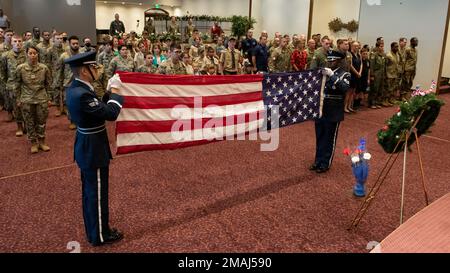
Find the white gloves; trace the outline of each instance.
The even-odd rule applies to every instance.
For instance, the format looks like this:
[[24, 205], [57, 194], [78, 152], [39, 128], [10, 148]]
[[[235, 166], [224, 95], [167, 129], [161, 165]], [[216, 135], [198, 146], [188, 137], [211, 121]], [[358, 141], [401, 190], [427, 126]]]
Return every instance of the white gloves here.
[[122, 87], [122, 82], [119, 75], [117, 74], [116, 74], [108, 81], [107, 90], [107, 91], [111, 91], [112, 88], [119, 89]]
[[329, 68], [324, 68], [322, 71], [323, 75], [326, 76], [330, 77], [333, 76], [334, 72]]

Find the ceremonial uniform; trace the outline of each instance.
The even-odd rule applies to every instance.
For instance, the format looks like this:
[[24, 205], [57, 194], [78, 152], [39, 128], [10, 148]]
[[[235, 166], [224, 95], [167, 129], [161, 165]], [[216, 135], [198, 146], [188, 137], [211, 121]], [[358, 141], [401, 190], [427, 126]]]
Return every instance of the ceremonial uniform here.
[[[326, 172], [331, 167], [335, 151], [340, 122], [344, 120], [344, 101], [346, 92], [350, 87], [350, 82], [351, 74], [338, 67], [327, 80], [325, 87], [322, 113], [322, 117], [315, 122], [316, 140], [316, 155], [315, 162], [311, 169], [319, 173]], [[328, 60], [338, 60], [346, 57], [341, 52], [333, 51], [328, 54]]]
[[[120, 113], [124, 99], [118, 94], [105, 95], [102, 101], [98, 100], [93, 88], [90, 83], [75, 79], [68, 89], [67, 98], [67, 104], [73, 120], [78, 127], [77, 130], [74, 149], [74, 157], [81, 171], [82, 189], [83, 214], [87, 239], [92, 245], [96, 246], [119, 240], [124, 236], [109, 226], [108, 192], [109, 163], [112, 158], [105, 123], [105, 121], [115, 121]], [[95, 62], [95, 52], [88, 52], [71, 57], [64, 62], [72, 67], [77, 67], [90, 64]]]

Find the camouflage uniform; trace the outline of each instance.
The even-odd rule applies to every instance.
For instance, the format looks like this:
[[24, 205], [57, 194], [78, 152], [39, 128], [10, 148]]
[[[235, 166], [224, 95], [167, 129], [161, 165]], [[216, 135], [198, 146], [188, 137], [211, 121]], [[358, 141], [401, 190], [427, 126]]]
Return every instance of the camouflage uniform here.
[[323, 68], [327, 67], [327, 54], [328, 53], [324, 52], [323, 48], [319, 48], [315, 51], [311, 64], [310, 69]]
[[108, 79], [112, 77], [117, 71], [128, 72], [133, 72], [134, 70], [134, 61], [133, 59], [129, 57], [125, 60], [121, 55], [114, 57], [111, 61], [107, 71], [106, 75]]
[[107, 84], [108, 80], [106, 76], [105, 66], [101, 64], [99, 64], [99, 67], [97, 71], [98, 75], [98, 79], [93, 82], [92, 85], [96, 94], [99, 99], [102, 99], [106, 91]]
[[141, 66], [136, 70], [136, 72], [152, 74], [158, 74], [158, 68], [152, 65], [153, 66], [149, 67], [145, 65]]
[[402, 87], [401, 93], [402, 97], [403, 97], [411, 91], [416, 74], [416, 67], [418, 58], [418, 54], [417, 49], [410, 47], [409, 46], [406, 50], [405, 55], [405, 62], [404, 79], [404, 83]]
[[24, 50], [22, 50], [18, 53], [16, 53], [12, 50], [7, 52], [2, 55], [3, 63], [2, 61], [1, 78], [6, 83], [5, 100], [5, 108], [9, 113], [13, 112], [16, 120], [17, 124], [21, 125], [23, 121], [21, 109], [17, 105], [17, 94], [15, 93], [17, 90], [17, 84], [15, 80], [16, 76], [17, 66], [26, 62], [26, 54]]
[[[4, 79], [0, 77], [0, 107], [6, 108], [5, 104], [6, 102], [6, 90], [5, 79]], [[0, 45], [0, 65], [2, 65], [3, 60], [2, 55], [6, 52], [12, 49], [11, 45], [10, 45], [3, 43], [1, 44]]]
[[48, 102], [50, 98], [49, 88], [52, 82], [52, 78], [50, 70], [45, 64], [39, 63], [36, 65], [31, 65], [27, 63], [17, 66], [16, 80], [16, 84], [18, 99], [21, 105], [25, 127], [27, 131], [29, 141], [35, 146], [39, 144], [41, 145], [45, 145], [45, 133], [46, 123], [48, 116]]
[[400, 48], [398, 53], [399, 55], [399, 69], [400, 69], [399, 73], [400, 87], [399, 85], [400, 91], [400, 95], [402, 95], [402, 92], [405, 81], [405, 74], [406, 56], [406, 47], [403, 49]]
[[55, 105], [60, 105], [60, 96], [61, 88], [58, 84], [57, 81], [57, 77], [59, 70], [56, 69], [58, 69], [61, 56], [64, 52], [64, 50], [62, 46], [58, 47], [54, 45], [49, 49], [50, 61], [51, 64], [49, 68], [51, 69], [52, 77], [53, 80], [52, 85], [50, 88], [51, 98]]
[[[35, 46], [38, 48], [39, 52], [39, 62], [46, 65], [49, 69], [51, 73], [52, 70], [52, 63], [51, 52], [50, 50], [52, 47], [50, 43], [46, 43], [42, 42]], [[53, 82], [52, 82], [48, 90], [47, 90], [49, 94], [53, 94], [54, 92], [52, 88], [53, 88]], [[52, 97], [50, 97], [50, 100], [52, 100]]]
[[385, 87], [385, 54], [374, 51], [371, 55], [370, 60], [370, 74], [374, 79], [371, 83], [370, 91], [368, 101], [369, 99], [369, 106], [375, 106], [381, 104]]
[[65, 61], [74, 55], [72, 51], [70, 50], [65, 52], [60, 56], [57, 68], [56, 67], [57, 75], [57, 86], [61, 92], [63, 105], [63, 109], [59, 109], [62, 111], [60, 112], [65, 112], [67, 115], [69, 120], [71, 120], [70, 118], [70, 114], [67, 110], [66, 101], [66, 94], [67, 90], [73, 82], [74, 78], [72, 71], [70, 66], [64, 63]]
[[98, 55], [98, 64], [102, 65], [106, 68], [109, 68], [109, 66], [112, 60], [115, 56], [113, 52], [111, 51], [109, 54], [104, 51]]
[[274, 51], [272, 56], [270, 57], [269, 66], [270, 71], [274, 73], [286, 72], [291, 71], [291, 61], [290, 63], [291, 58], [291, 54], [289, 49], [287, 48], [282, 49], [282, 47], [278, 48]]
[[384, 101], [388, 101], [390, 103], [394, 103], [394, 102], [399, 86], [400, 64], [400, 58], [398, 53], [393, 53], [391, 50], [386, 56], [386, 69], [387, 87], [387, 91], [384, 95]]
[[171, 60], [169, 60], [163, 63], [159, 66], [159, 70], [161, 74], [170, 75], [187, 75], [187, 71], [185, 66], [184, 66], [182, 62], [178, 62], [177, 64], [173, 63], [173, 61]]
[[307, 69], [311, 69], [312, 62], [314, 57], [315, 50], [313, 50], [307, 49]]
[[180, 30], [179, 25], [177, 23], [173, 23], [171, 22], [168, 27], [167, 30], [167, 31], [169, 34], [176, 35], [177, 33], [181, 33]]
[[148, 21], [145, 26], [144, 29], [144, 31], [147, 31], [149, 35], [154, 34], [156, 34], [156, 30], [154, 25], [150, 22], [152, 21]]

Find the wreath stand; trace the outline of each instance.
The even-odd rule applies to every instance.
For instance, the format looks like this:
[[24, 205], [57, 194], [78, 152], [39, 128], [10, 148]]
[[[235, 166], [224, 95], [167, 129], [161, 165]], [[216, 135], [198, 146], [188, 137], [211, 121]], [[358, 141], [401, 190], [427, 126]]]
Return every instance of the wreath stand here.
[[[402, 142], [404, 142], [403, 153], [404, 157], [403, 166], [402, 187], [401, 200], [400, 225], [403, 225], [404, 215], [404, 203], [405, 191], [406, 167], [408, 148], [408, 141], [411, 136], [414, 135], [416, 140], [416, 144], [422, 179], [422, 184], [425, 198], [426, 206], [430, 205], [425, 181], [425, 177], [419, 139], [416, 126], [420, 121], [425, 111], [424, 109], [410, 128], [404, 131], [394, 150], [394, 153], [399, 148]], [[367, 212], [373, 200], [374, 200], [389, 174], [400, 155], [400, 152], [396, 154], [392, 153], [381, 171], [375, 184], [369, 193], [348, 229], [350, 231], [357, 228], [360, 222]]]

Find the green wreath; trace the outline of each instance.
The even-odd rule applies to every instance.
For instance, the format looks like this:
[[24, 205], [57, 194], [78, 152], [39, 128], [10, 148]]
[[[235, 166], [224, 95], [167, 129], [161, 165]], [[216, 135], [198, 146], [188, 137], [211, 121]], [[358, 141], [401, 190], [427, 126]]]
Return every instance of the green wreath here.
[[[378, 141], [386, 153], [392, 154], [401, 152], [404, 148], [405, 140], [401, 141], [396, 150], [397, 143], [402, 139], [405, 139], [406, 133], [411, 127], [419, 116], [424, 111], [422, 116], [416, 127], [418, 136], [428, 133], [430, 128], [431, 128], [439, 115], [441, 107], [445, 104], [443, 101], [438, 99], [434, 93], [425, 94], [414, 96], [409, 102], [405, 102], [400, 105], [399, 112], [387, 121], [387, 125], [378, 132]], [[415, 135], [413, 133], [408, 140], [408, 147], [416, 141]]]

